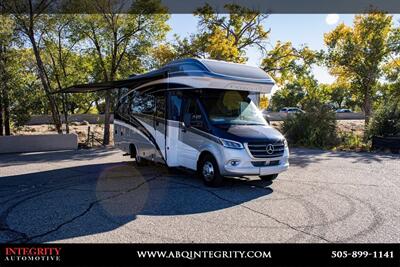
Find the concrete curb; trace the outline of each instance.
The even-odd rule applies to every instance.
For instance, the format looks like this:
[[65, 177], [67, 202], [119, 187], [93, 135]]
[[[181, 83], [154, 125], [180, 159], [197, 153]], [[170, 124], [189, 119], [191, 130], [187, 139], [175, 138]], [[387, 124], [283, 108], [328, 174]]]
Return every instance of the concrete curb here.
[[78, 148], [78, 138], [76, 134], [51, 134], [49, 135], [36, 135], [14, 136], [0, 136], [0, 154], [5, 153], [37, 152], [45, 151], [66, 150], [74, 150]]

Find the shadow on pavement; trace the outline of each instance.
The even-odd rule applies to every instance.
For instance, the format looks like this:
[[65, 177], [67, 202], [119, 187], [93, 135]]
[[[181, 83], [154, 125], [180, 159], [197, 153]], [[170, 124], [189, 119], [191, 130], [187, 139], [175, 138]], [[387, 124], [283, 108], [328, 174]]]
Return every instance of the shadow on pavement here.
[[44, 163], [59, 162], [63, 160], [89, 160], [94, 158], [99, 155], [103, 157], [111, 154], [115, 153], [115, 149], [104, 148], [97, 149], [73, 150], [40, 152], [30, 153], [22, 153], [4, 154], [0, 154], [0, 167], [4, 167], [13, 166], [23, 165], [31, 163]]
[[0, 243], [9, 242], [13, 243], [24, 242], [48, 242], [106, 232], [113, 230], [136, 219], [138, 215], [151, 216], [185, 215], [222, 210], [272, 193], [272, 189], [268, 187], [271, 183], [246, 179], [228, 179], [225, 186], [218, 188], [206, 188], [200, 180], [186, 173], [169, 174], [166, 168], [159, 166], [138, 167], [133, 163], [119, 163], [101, 164], [60, 169], [36, 173], [4, 177], [0, 179]]
[[300, 167], [304, 168], [311, 164], [321, 163], [322, 162], [338, 158], [344, 159], [349, 161], [352, 163], [363, 163], [367, 164], [375, 162], [378, 163], [382, 162], [384, 160], [394, 160], [398, 161], [400, 159], [400, 155], [392, 154], [361, 152], [332, 151], [315, 149], [291, 148], [290, 153], [291, 157], [289, 159], [290, 164]]

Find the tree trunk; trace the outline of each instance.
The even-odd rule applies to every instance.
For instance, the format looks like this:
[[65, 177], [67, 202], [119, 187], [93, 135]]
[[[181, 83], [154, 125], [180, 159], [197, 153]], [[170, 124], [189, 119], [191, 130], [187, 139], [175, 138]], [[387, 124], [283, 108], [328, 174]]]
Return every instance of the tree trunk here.
[[111, 94], [110, 90], [106, 90], [105, 101], [105, 117], [104, 126], [103, 145], [109, 145], [110, 143], [110, 118], [111, 100]]
[[2, 94], [0, 89], [0, 136], [3, 136], [3, 111], [2, 98]]
[[364, 96], [364, 100], [363, 107], [365, 116], [364, 133], [364, 138], [363, 136], [364, 141], [367, 141], [368, 135], [367, 136], [368, 126], [369, 124], [372, 111], [372, 104], [370, 92], [368, 89], [366, 93]]
[[10, 123], [10, 112], [9, 99], [7, 89], [7, 83], [4, 83], [3, 86], [3, 100], [4, 120], [4, 125], [5, 135], [9, 136], [10, 134], [11, 136]]
[[65, 123], [66, 129], [66, 133], [69, 134], [69, 125], [68, 118], [67, 101], [67, 95], [65, 94], [64, 93], [62, 97], [63, 103], [63, 110]]
[[365, 121], [365, 127], [367, 127], [369, 123], [372, 112], [372, 104], [371, 97], [368, 90], [364, 97], [364, 105]]
[[61, 123], [59, 111], [55, 100], [52, 94], [51, 93], [50, 87], [46, 80], [44, 67], [35, 39], [34, 34], [33, 32], [29, 34], [29, 36], [33, 50], [36, 60], [37, 64], [39, 77], [43, 86], [44, 89], [49, 102], [50, 109], [52, 114], [53, 121], [57, 130], [57, 132], [61, 134], [62, 132], [62, 125]]
[[6, 55], [7, 51], [5, 46], [0, 46], [0, 55], [1, 59], [0, 66], [0, 75], [1, 79], [0, 80], [1, 83], [0, 88], [1, 90], [0, 95], [0, 135], [3, 135], [3, 125], [4, 127], [4, 131], [5, 135], [9, 135], [11, 134], [10, 127], [10, 113], [9, 100], [7, 88], [8, 80], [6, 68], [7, 64], [7, 60]]

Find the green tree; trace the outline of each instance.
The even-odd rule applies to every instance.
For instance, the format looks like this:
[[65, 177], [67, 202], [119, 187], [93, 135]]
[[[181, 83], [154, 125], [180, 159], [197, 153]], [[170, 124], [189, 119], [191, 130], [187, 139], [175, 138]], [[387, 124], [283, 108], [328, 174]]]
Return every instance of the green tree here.
[[305, 92], [303, 88], [300, 83], [294, 82], [284, 86], [284, 87], [276, 92], [272, 97], [270, 102], [270, 106], [269, 108], [274, 111], [279, 111], [281, 108], [286, 107], [294, 107], [299, 106], [299, 105], [301, 101], [305, 96]]
[[330, 69], [330, 73], [348, 82], [357, 98], [362, 99], [362, 108], [365, 114], [365, 123], [368, 125], [372, 112], [374, 97], [376, 96], [378, 81], [383, 76], [382, 66], [390, 57], [394, 50], [391, 41], [395, 32], [392, 23], [392, 16], [377, 12], [368, 14], [355, 16], [352, 28], [342, 23], [333, 30], [324, 36], [324, 41], [328, 48], [326, 56], [327, 64]]
[[320, 85], [322, 92], [322, 93], [326, 99], [327, 102], [336, 108], [340, 109], [345, 107], [354, 109], [355, 105], [352, 93], [350, 89], [350, 84], [349, 84], [344, 81], [342, 81], [338, 80], [331, 84], [322, 84]]
[[312, 50], [306, 46], [299, 48], [299, 49], [292, 46], [291, 42], [283, 42], [279, 41], [275, 44], [274, 48], [267, 52], [261, 64], [261, 68], [269, 74], [276, 82], [280, 86], [297, 80], [310, 75], [313, 64], [319, 64], [321, 59], [321, 53]]
[[189, 57], [206, 58], [242, 63], [247, 62], [246, 49], [252, 47], [256, 47], [265, 52], [265, 43], [268, 38], [270, 30], [266, 30], [263, 25], [269, 14], [263, 14], [255, 10], [253, 10], [233, 4], [226, 4], [224, 7], [228, 14], [221, 14], [216, 11], [208, 4], [206, 5], [196, 10], [194, 14], [198, 19], [198, 32], [188, 37], [182, 39], [178, 36], [175, 36], [175, 40], [168, 44], [163, 44], [154, 49], [153, 53], [158, 56], [153, 63], [153, 67], [158, 67], [172, 60]]
[[206, 5], [196, 10], [195, 14], [199, 19], [198, 27], [201, 33], [200, 38], [204, 44], [205, 51], [211, 58], [236, 62], [243, 62], [247, 61], [245, 54], [246, 49], [254, 46], [259, 48], [260, 50], [265, 51], [265, 41], [267, 40], [270, 30], [266, 30], [263, 25], [269, 15], [261, 13], [256, 10], [254, 10], [234, 4], [226, 4], [224, 7], [228, 15], [217, 13], [208, 3]]
[[[69, 15], [58, 14], [50, 16], [54, 17], [49, 22], [42, 37], [43, 49], [43, 57], [46, 67], [46, 77], [50, 85], [58, 90], [75, 84], [87, 82], [94, 70], [94, 59], [83, 50], [78, 47], [78, 38], [72, 37], [72, 30], [71, 26], [75, 18], [75, 15]], [[74, 102], [68, 101], [68, 96], [65, 94], [61, 95], [57, 94], [59, 101], [62, 105], [66, 127], [66, 132], [69, 133], [68, 120], [68, 109], [72, 114], [77, 109], [83, 110], [84, 113], [89, 111], [97, 97], [94, 93], [89, 93], [78, 96], [74, 95], [70, 97]]]
[[27, 122], [33, 114], [49, 114], [49, 105], [44, 91], [43, 91], [41, 82], [37, 76], [37, 63], [31, 48], [21, 48], [19, 49], [15, 48], [11, 50], [11, 55], [13, 59], [11, 64], [8, 65], [9, 75], [9, 86], [11, 90], [9, 91], [10, 103], [10, 117], [12, 125], [19, 126]]
[[323, 95], [315, 78], [312, 73], [312, 69], [314, 65], [320, 64], [321, 60], [321, 53], [310, 49], [306, 46], [299, 48], [294, 48], [290, 42], [281, 43], [283, 42], [278, 41], [272, 50], [268, 51], [261, 64], [261, 68], [269, 74], [276, 82], [281, 89], [274, 94], [271, 99], [271, 108], [274, 110], [278, 110], [283, 107], [288, 106], [302, 106], [303, 108], [307, 107], [310, 103], [316, 101], [321, 102]]
[[5, 135], [10, 135], [10, 101], [9, 97], [10, 85], [10, 74], [9, 65], [11, 60], [11, 56], [12, 44], [14, 33], [14, 29], [15, 25], [10, 17], [5, 15], [0, 15], [0, 136], [3, 135], [3, 125]]
[[[42, 52], [39, 41], [49, 23], [49, 16], [44, 14], [54, 2], [48, 0], [44, 0], [39, 2], [31, 0], [27, 0], [25, 1], [4, 1], [1, 3], [1, 7], [12, 14], [17, 30], [19, 34], [20, 40], [26, 41], [24, 45], [30, 44], [31, 48], [36, 60], [37, 69], [37, 73], [40, 80], [51, 110], [52, 118], [58, 132], [58, 133], [62, 133], [60, 116], [58, 106], [55, 98], [52, 93], [52, 89], [46, 77], [46, 67], [43, 61]], [[27, 12], [18, 12], [21, 10], [27, 10]]]
[[[118, 7], [118, 2], [103, 0], [101, 1], [82, 1], [81, 4], [87, 6], [87, 8], [97, 10], [98, 14], [87, 14], [75, 16], [76, 20], [73, 24], [73, 36], [78, 38], [84, 43], [89, 44], [89, 48], [86, 48], [89, 52], [96, 60], [95, 70], [98, 70], [97, 74], [92, 78], [96, 81], [113, 81], [116, 79], [127, 76], [127, 71], [134, 71], [140, 67], [131, 68], [133, 63], [140, 65], [141, 58], [148, 53], [153, 45], [165, 38], [165, 35], [169, 28], [166, 22], [169, 16], [161, 6], [159, 1], [155, 0], [151, 1], [137, 0], [132, 3], [131, 9], [135, 11], [134, 14], [121, 14], [120, 9], [123, 6]], [[110, 138], [110, 113], [113, 105], [112, 98], [112, 92], [106, 91], [104, 96], [105, 100], [105, 125], [103, 143], [105, 145], [109, 144]]]

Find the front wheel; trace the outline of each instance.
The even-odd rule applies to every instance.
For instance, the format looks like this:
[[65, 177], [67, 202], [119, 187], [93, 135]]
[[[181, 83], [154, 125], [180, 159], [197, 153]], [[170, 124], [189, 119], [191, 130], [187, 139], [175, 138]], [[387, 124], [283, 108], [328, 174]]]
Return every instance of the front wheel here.
[[198, 170], [199, 175], [201, 176], [205, 185], [213, 187], [221, 186], [223, 182], [223, 176], [221, 176], [219, 170], [217, 162], [214, 157], [210, 155], [206, 155], [202, 160], [199, 165]]
[[277, 178], [278, 174], [273, 174], [269, 175], [265, 175], [259, 176], [262, 180], [269, 181], [271, 181]]

